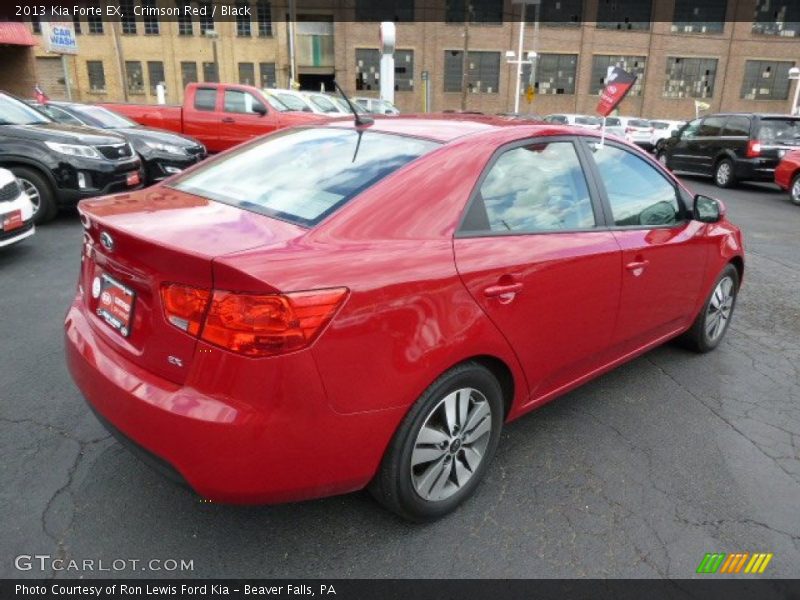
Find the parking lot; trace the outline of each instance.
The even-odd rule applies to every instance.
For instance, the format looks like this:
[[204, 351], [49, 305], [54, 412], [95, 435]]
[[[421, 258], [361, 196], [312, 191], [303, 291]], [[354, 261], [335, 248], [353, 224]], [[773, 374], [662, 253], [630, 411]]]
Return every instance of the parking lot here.
[[[800, 211], [772, 186], [748, 185], [722, 192], [702, 180], [690, 179], [689, 188], [724, 199], [731, 217], [745, 232], [748, 256], [744, 285], [731, 329], [718, 351], [700, 357], [669, 343], [508, 426], [489, 474], [475, 496], [451, 516], [430, 525], [407, 525], [382, 509], [365, 493], [282, 506], [234, 507], [209, 504], [158, 475], [127, 452], [95, 420], [68, 375], [62, 352], [62, 319], [75, 288], [82, 230], [74, 212], [40, 228], [33, 239], [0, 253], [0, 335], [4, 349], [0, 372], [0, 503], [4, 508], [1, 577], [102, 576], [290, 577], [691, 577], [706, 552], [774, 552], [766, 577], [795, 577], [800, 559], [800, 302]], [[79, 560], [193, 560], [192, 572], [127, 569], [109, 572], [18, 571], [13, 557], [36, 554]]]

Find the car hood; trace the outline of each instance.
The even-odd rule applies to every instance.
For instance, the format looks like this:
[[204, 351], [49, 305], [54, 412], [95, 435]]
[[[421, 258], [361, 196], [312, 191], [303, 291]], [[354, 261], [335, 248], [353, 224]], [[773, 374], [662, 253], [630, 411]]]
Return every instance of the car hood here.
[[141, 126], [142, 127], [134, 127], [114, 129], [114, 133], [121, 135], [133, 143], [140, 142], [155, 142], [174, 145], [180, 147], [188, 148], [200, 146], [200, 142], [192, 138], [174, 133], [168, 132], [160, 129]]
[[104, 145], [119, 144], [125, 141], [121, 136], [105, 132], [101, 130], [89, 127], [69, 125], [57, 123], [43, 123], [28, 125], [0, 125], [0, 135], [4, 135], [21, 138], [26, 140], [47, 141], [62, 143], [76, 143], [88, 145]]

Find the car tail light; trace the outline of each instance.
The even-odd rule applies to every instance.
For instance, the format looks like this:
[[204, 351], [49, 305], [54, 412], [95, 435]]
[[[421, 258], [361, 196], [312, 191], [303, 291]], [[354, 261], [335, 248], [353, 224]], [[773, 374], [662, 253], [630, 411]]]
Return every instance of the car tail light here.
[[166, 319], [173, 325], [194, 336], [198, 336], [210, 297], [210, 291], [189, 286], [173, 283], [164, 285], [161, 289], [162, 301]]
[[750, 140], [747, 145], [746, 156], [749, 158], [754, 158], [759, 156], [761, 152], [762, 148], [762, 144], [760, 140]]
[[314, 291], [267, 295], [236, 293], [218, 290], [214, 292], [201, 334], [201, 339], [217, 346], [252, 357], [275, 355], [303, 348], [313, 342], [341, 305], [347, 294], [347, 288], [338, 288]]

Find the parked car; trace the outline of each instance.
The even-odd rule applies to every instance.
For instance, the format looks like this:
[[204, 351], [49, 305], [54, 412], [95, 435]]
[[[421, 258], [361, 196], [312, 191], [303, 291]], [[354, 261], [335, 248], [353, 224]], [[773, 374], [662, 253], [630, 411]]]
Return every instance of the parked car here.
[[102, 103], [101, 105], [127, 117], [139, 124], [184, 134], [199, 141], [211, 152], [220, 152], [257, 136], [284, 128], [318, 121], [322, 117], [277, 110], [265, 96], [263, 91], [251, 86], [235, 84], [207, 83], [191, 83], [186, 87], [183, 106], [159, 105], [143, 105], [119, 103]]
[[391, 102], [379, 98], [359, 97], [355, 97], [351, 99], [368, 113], [373, 114], [395, 116], [401, 114], [399, 109]]
[[34, 207], [34, 222], [38, 224], [53, 218], [60, 206], [75, 206], [79, 199], [139, 188], [143, 179], [140, 161], [129, 143], [117, 134], [99, 129], [58, 123], [22, 101], [8, 94], [0, 92], [0, 167], [8, 168], [16, 176]]
[[313, 113], [315, 112], [314, 108], [305, 95], [301, 92], [295, 90], [279, 89], [271, 88], [263, 91], [267, 94], [278, 99], [281, 102], [288, 107], [290, 111]]
[[74, 125], [83, 125], [111, 131], [120, 135], [129, 142], [141, 160], [144, 170], [145, 185], [149, 185], [177, 173], [207, 157], [205, 146], [189, 137], [164, 130], [143, 126], [102, 106], [65, 102], [49, 101], [45, 104], [31, 103], [34, 107], [48, 115], [57, 122]]
[[626, 140], [646, 150], [652, 149], [651, 139], [653, 130], [653, 127], [650, 121], [645, 119], [624, 116], [619, 118], [624, 129], [624, 135]]
[[659, 150], [662, 145], [664, 140], [672, 136], [673, 133], [677, 131], [686, 124], [686, 121], [662, 120], [651, 120], [650, 122], [653, 128], [650, 141], [651, 147], [654, 151]]
[[370, 126], [338, 121], [261, 138], [142, 192], [80, 203], [86, 238], [78, 289], [65, 323], [67, 361], [72, 377], [107, 428], [213, 502], [279, 502], [350, 492], [367, 486], [382, 504], [413, 521], [445, 515], [471, 494], [487, 471], [505, 423], [678, 335], [700, 353], [718, 346], [731, 319], [744, 265], [741, 233], [727, 220], [722, 202], [692, 194], [655, 161], [624, 141], [609, 140], [597, 151], [598, 134], [564, 127], [460, 115], [456, 118], [377, 119]]
[[658, 155], [659, 160], [671, 170], [713, 177], [716, 184], [722, 188], [732, 187], [739, 181], [773, 181], [778, 163], [792, 149], [800, 147], [800, 117], [746, 113], [710, 115], [693, 120], [665, 141]]
[[552, 114], [544, 117], [544, 121], [555, 124], [570, 125], [592, 130], [600, 130], [603, 121], [598, 117], [586, 115], [568, 114]]
[[10, 246], [32, 236], [35, 232], [35, 225], [33, 220], [34, 208], [32, 203], [13, 173], [8, 169], [0, 168], [0, 247]]
[[[626, 139], [625, 131], [625, 127], [621, 118], [614, 116], [610, 116], [605, 118], [606, 134], [614, 135], [622, 139]], [[601, 120], [601, 128], [602, 126], [602, 118]]]
[[531, 113], [525, 113], [505, 112], [497, 113], [499, 117], [504, 117], [508, 119], [522, 120], [533, 121], [541, 121], [543, 120], [541, 116], [537, 114]]
[[789, 192], [790, 199], [795, 205], [800, 205], [800, 150], [796, 150], [787, 154], [783, 157], [775, 171], [775, 183], [782, 189]]

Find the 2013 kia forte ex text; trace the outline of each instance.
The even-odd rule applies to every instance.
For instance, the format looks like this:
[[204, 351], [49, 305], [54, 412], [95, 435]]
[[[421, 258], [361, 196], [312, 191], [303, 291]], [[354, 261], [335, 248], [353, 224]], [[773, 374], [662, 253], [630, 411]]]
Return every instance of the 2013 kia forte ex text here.
[[377, 118], [374, 123], [339, 122], [278, 132], [243, 145], [149, 189], [80, 203], [85, 233], [79, 286], [66, 320], [66, 353], [72, 376], [101, 420], [127, 444], [213, 502], [274, 503], [369, 489], [384, 506], [411, 520], [431, 519], [449, 512], [476, 489], [496, 449], [503, 424], [679, 334], [700, 353], [716, 348], [729, 326], [744, 267], [741, 235], [716, 199], [691, 195], [659, 164], [622, 141], [601, 141], [594, 132], [564, 126], [456, 115], [425, 118]]

